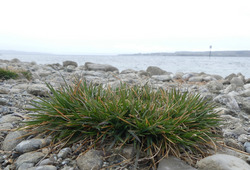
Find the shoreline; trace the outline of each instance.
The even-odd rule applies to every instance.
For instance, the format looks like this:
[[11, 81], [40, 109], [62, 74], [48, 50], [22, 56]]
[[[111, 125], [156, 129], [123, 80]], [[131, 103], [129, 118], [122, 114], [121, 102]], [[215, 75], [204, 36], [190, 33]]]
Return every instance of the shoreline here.
[[[72, 83], [74, 77], [84, 78], [88, 82], [92, 82], [96, 84], [101, 84], [105, 87], [109, 86], [113, 88], [118, 87], [121, 81], [131, 85], [143, 85], [148, 84], [154, 89], [162, 88], [163, 89], [178, 88], [182, 91], [188, 91], [192, 93], [199, 93], [202, 97], [210, 99], [217, 103], [220, 117], [224, 120], [221, 130], [223, 137], [223, 144], [227, 146], [218, 152], [228, 155], [233, 155], [233, 161], [239, 162], [238, 158], [242, 159], [246, 163], [242, 166], [249, 166], [246, 162], [250, 160], [250, 82], [250, 78], [246, 78], [241, 74], [231, 74], [224, 78], [219, 75], [212, 75], [204, 73], [170, 73], [158, 67], [150, 66], [145, 70], [137, 71], [130, 69], [119, 71], [116, 67], [105, 64], [98, 64], [87, 62], [83, 65], [78, 66], [78, 63], [71, 61], [66, 61], [62, 64], [54, 64], [38, 65], [34, 62], [22, 62], [17, 59], [9, 61], [0, 60], [0, 67], [5, 69], [30, 71], [32, 75], [31, 81], [22, 77], [15, 80], [5, 80], [0, 82], [0, 132], [1, 136], [0, 140], [1, 144], [0, 160], [2, 169], [7, 168], [13, 168], [26, 169], [38, 166], [45, 168], [70, 170], [70, 168], [83, 169], [82, 165], [77, 162], [78, 155], [72, 153], [78, 148], [73, 145], [69, 147], [63, 147], [57, 150], [53, 153], [49, 153], [45, 148], [51, 139], [44, 138], [44, 136], [37, 137], [30, 135], [24, 138], [16, 140], [16, 137], [22, 137], [25, 132], [13, 130], [20, 126], [21, 122], [25, 120], [27, 114], [31, 113], [24, 109], [31, 108], [30, 101], [37, 100], [37, 96], [45, 96], [49, 92], [44, 82], [48, 82], [55, 87], [59, 87], [64, 84], [63, 76], [68, 83]], [[103, 158], [102, 166], [107, 165], [115, 164], [115, 161], [108, 161]], [[33, 157], [37, 158], [27, 162], [26, 160]], [[194, 169], [202, 165], [196, 164]], [[89, 159], [95, 160], [95, 156]], [[122, 167], [117, 164], [117, 168]], [[176, 161], [180, 163], [181, 159]], [[219, 159], [223, 159], [222, 155]], [[25, 141], [27, 145], [24, 145]]]

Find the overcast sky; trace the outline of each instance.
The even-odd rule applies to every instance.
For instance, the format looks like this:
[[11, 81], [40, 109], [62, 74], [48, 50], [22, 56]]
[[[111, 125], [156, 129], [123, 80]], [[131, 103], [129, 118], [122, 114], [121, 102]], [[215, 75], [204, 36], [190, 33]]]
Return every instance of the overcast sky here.
[[209, 46], [212, 45], [214, 50], [250, 50], [250, 0], [0, 0], [0, 50], [16, 50], [72, 54], [107, 54], [149, 52], [167, 52], [188, 50], [192, 51], [209, 50]]

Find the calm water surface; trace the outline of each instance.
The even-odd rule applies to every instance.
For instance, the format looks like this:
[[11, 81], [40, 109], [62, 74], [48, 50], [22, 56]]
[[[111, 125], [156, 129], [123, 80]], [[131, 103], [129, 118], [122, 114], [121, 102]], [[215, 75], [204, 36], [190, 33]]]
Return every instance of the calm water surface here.
[[62, 64], [63, 61], [70, 60], [74, 61], [78, 63], [78, 65], [84, 65], [85, 62], [90, 62], [104, 64], [108, 64], [112, 65], [116, 67], [121, 71], [125, 69], [146, 70], [148, 66], [157, 66], [169, 72], [174, 72], [172, 73], [181, 72], [203, 72], [211, 74], [217, 74], [225, 77], [226, 76], [232, 73], [242, 73], [246, 78], [250, 78], [250, 57], [210, 57], [212, 58], [201, 56], [203, 57], [182, 56], [176, 57], [178, 56], [80, 56], [72, 55], [74, 56], [66, 55], [1, 55], [0, 59], [5, 59], [10, 60], [14, 58], [18, 58], [22, 61], [29, 62], [34, 61], [38, 64], [47, 64], [58, 63]]

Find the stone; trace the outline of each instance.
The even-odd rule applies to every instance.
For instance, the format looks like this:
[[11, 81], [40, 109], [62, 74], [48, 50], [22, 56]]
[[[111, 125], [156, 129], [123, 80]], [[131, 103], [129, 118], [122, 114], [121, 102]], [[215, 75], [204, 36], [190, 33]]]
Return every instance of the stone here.
[[197, 162], [197, 166], [199, 170], [248, 170], [250, 169], [250, 165], [249, 165], [244, 161], [241, 159], [234, 156], [223, 154], [214, 154], [216, 155], [209, 156]]
[[24, 163], [20, 165], [18, 169], [19, 170], [27, 170], [29, 168], [34, 167], [35, 164], [33, 163]]
[[218, 91], [223, 89], [223, 84], [221, 82], [217, 81], [212, 81], [208, 83], [207, 83], [206, 87], [210, 90], [208, 91], [215, 92], [213, 91]]
[[150, 73], [147, 72], [143, 70], [140, 70], [138, 73], [138, 74], [141, 78], [143, 76], [150, 77]]
[[45, 165], [41, 166], [33, 167], [26, 169], [29, 170], [57, 170], [57, 167], [56, 167], [52, 165]]
[[245, 142], [250, 141], [250, 135], [245, 134], [241, 134], [238, 138], [238, 141], [244, 144]]
[[159, 164], [157, 170], [196, 170], [195, 168], [189, 165], [183, 161], [173, 156], [169, 156], [168, 158], [164, 158]]
[[29, 86], [27, 90], [27, 92], [36, 96], [48, 96], [49, 90], [45, 85], [41, 84], [34, 84], [30, 86]]
[[235, 111], [239, 111], [240, 109], [239, 105], [238, 104], [234, 97], [227, 95], [219, 95], [213, 99], [214, 101], [219, 103], [222, 104], [226, 105], [226, 106]]
[[241, 102], [241, 109], [244, 111], [248, 114], [250, 114], [250, 97], [249, 99], [247, 98]]
[[81, 169], [79, 170], [97, 170], [101, 169], [103, 162], [103, 157], [100, 151], [95, 150], [91, 150], [89, 151], [83, 155], [81, 155], [76, 159], [78, 167]]
[[125, 158], [129, 159], [133, 157], [135, 153], [134, 151], [134, 147], [132, 146], [125, 146], [122, 150], [122, 154]]
[[1, 118], [0, 119], [0, 123], [14, 123], [19, 122], [23, 119], [19, 117], [14, 115], [9, 114], [7, 115], [6, 115]]
[[127, 74], [132, 73], [136, 73], [138, 72], [132, 69], [128, 69], [121, 71], [120, 75], [121, 74]]
[[18, 157], [18, 158], [15, 163], [17, 167], [17, 170], [22, 164], [26, 163], [33, 164], [33, 165], [37, 163], [40, 159], [44, 157], [44, 154], [40, 152], [27, 152], [29, 153], [25, 153]]
[[250, 89], [249, 89], [242, 91], [240, 95], [243, 97], [250, 97]]
[[64, 61], [63, 63], [63, 67], [66, 67], [70, 65], [73, 66], [78, 67], [78, 64], [76, 62], [72, 61]]
[[109, 72], [107, 71], [114, 72], [119, 72], [119, 71], [116, 67], [106, 64], [98, 64], [87, 62], [85, 64], [86, 69], [90, 71], [100, 71]]
[[233, 78], [238, 76], [234, 73], [231, 74], [225, 77], [226, 80], [229, 80], [229, 83], [232, 79]]
[[15, 147], [15, 151], [22, 153], [33, 151], [41, 148], [48, 145], [51, 141], [50, 139], [31, 139], [29, 140], [25, 140], [21, 142]]
[[167, 81], [172, 81], [172, 77], [169, 75], [153, 75], [152, 78], [158, 81], [169, 82]]
[[7, 105], [8, 101], [8, 100], [4, 98], [0, 98], [0, 105], [4, 105], [2, 106]]
[[62, 148], [64, 149], [60, 150], [57, 156], [59, 158], [63, 158], [63, 159], [67, 157], [68, 155], [69, 153], [70, 155], [71, 150], [72, 149], [68, 147], [66, 148]]
[[191, 82], [202, 82], [203, 81], [203, 77], [201, 76], [192, 76], [194, 77], [190, 77], [188, 81]]
[[243, 87], [244, 85], [244, 83], [242, 79], [238, 77], [234, 77], [230, 80], [230, 84], [233, 84], [237, 86], [238, 87]]
[[22, 138], [21, 137], [26, 133], [23, 131], [13, 131], [15, 132], [10, 132], [5, 138], [2, 145], [2, 150], [6, 151], [10, 151], [16, 147], [16, 145], [22, 141]]
[[1, 123], [0, 126], [0, 133], [4, 131], [5, 129], [6, 131], [11, 129], [15, 127], [10, 123]]
[[239, 150], [244, 151], [244, 147], [243, 144], [239, 143], [233, 139], [229, 138], [225, 138], [224, 141], [226, 145], [231, 147], [234, 148], [235, 148]]
[[156, 75], [163, 75], [167, 74], [167, 72], [156, 66], [150, 66], [146, 69], [146, 73], [147, 71], [151, 76]]
[[11, 91], [9, 89], [4, 87], [0, 87], [0, 94], [7, 94]]
[[47, 159], [42, 160], [39, 164], [39, 166], [46, 165], [53, 165], [55, 162], [51, 160], [49, 158]]
[[[245, 89], [250, 89], [250, 83], [246, 84], [243, 86]], [[250, 78], [249, 79], [250, 81]]]

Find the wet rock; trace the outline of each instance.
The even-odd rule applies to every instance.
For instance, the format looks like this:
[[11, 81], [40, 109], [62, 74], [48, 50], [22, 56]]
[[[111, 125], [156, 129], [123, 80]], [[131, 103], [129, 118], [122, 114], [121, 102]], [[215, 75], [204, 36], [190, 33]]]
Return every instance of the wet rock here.
[[198, 161], [197, 165], [199, 170], [248, 170], [250, 169], [250, 165], [249, 165], [244, 161], [242, 159], [229, 155], [221, 154], [217, 154], [205, 158], [199, 161]]
[[29, 140], [25, 140], [20, 143], [15, 147], [15, 151], [22, 153], [33, 151], [41, 148], [48, 145], [51, 141], [50, 139], [31, 139]]
[[44, 157], [44, 154], [40, 152], [30, 152], [23, 154], [20, 156], [18, 158], [15, 163], [17, 168], [17, 169], [24, 164], [26, 164], [26, 163], [34, 165], [35, 164], [42, 158]]
[[157, 170], [196, 170], [196, 169], [192, 167], [183, 161], [175, 157], [171, 156], [167, 157], [169, 158], [164, 158], [159, 164]]
[[13, 131], [15, 132], [10, 132], [5, 138], [2, 145], [2, 149], [5, 151], [10, 151], [16, 147], [16, 145], [22, 141], [22, 138], [21, 137], [26, 133], [22, 131]]
[[100, 151], [95, 150], [91, 150], [89, 151], [83, 155], [80, 155], [77, 159], [77, 164], [80, 169], [81, 170], [88, 170], [92, 169], [93, 170], [97, 170], [101, 168], [103, 163], [103, 157]]
[[85, 65], [86, 69], [90, 71], [100, 71], [109, 72], [107, 71], [115, 72], [119, 72], [119, 71], [116, 67], [106, 64], [93, 64], [95, 63], [86, 62]]
[[78, 64], [76, 62], [72, 61], [64, 61], [63, 63], [63, 67], [72, 66], [78, 67]]
[[154, 66], [150, 66], [146, 69], [146, 73], [147, 71], [151, 76], [156, 75], [163, 75], [167, 74], [167, 72], [158, 67]]

